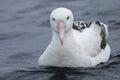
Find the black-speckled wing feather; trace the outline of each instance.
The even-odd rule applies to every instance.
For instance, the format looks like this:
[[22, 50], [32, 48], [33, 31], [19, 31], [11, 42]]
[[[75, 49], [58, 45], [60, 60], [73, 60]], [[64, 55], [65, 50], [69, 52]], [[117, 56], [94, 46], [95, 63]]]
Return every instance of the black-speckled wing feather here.
[[88, 24], [82, 21], [76, 21], [73, 23], [73, 27], [71, 27], [75, 30], [79, 30], [78, 31], [82, 32], [84, 29], [89, 27]]

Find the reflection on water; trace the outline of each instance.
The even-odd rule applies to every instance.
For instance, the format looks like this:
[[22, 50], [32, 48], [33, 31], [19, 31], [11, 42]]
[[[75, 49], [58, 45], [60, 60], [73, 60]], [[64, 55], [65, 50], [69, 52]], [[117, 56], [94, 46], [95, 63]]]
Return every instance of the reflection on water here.
[[[107, 80], [119, 80], [120, 78], [120, 67], [119, 69], [120, 63], [120, 44], [120, 17], [120, 9], [119, 4], [120, 6], [120, 1], [118, 0], [98, 0], [100, 1], [94, 0], [63, 0], [1, 0], [0, 3], [0, 80], [102, 80], [100, 79]], [[112, 56], [109, 62], [105, 63], [106, 64], [101, 64], [94, 68], [79, 68], [75, 69], [67, 68], [58, 68], [52, 67], [48, 68], [44, 67], [38, 67], [37, 60], [46, 47], [50, 41], [51, 37], [51, 30], [49, 24], [49, 16], [51, 11], [58, 7], [65, 7], [71, 9], [73, 12], [75, 20], [82, 20], [88, 22], [95, 21], [95, 20], [104, 22], [105, 23], [109, 25], [109, 29], [110, 33], [109, 42], [112, 49]]]
[[[119, 80], [120, 78], [119, 74], [120, 72], [120, 53], [118, 53], [118, 54], [112, 57], [111, 58], [108, 63], [103, 63], [94, 68], [67, 68], [51, 67], [47, 67], [43, 66], [37, 67], [30, 67], [25, 69], [21, 69], [13, 71], [12, 71], [8, 73], [1, 77], [3, 78], [0, 79], [7, 80], [87, 80], [85, 79], [89, 80], [92, 79], [90, 80], [96, 79], [98, 80], [102, 78], [104, 80]], [[118, 74], [115, 74], [116, 73]]]

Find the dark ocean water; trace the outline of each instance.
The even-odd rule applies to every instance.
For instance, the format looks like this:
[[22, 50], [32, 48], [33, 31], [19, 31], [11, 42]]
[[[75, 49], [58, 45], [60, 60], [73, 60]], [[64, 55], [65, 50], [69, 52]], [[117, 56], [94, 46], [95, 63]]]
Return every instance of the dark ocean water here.
[[[120, 0], [0, 0], [0, 80], [120, 80]], [[82, 20], [88, 22], [95, 21], [95, 20], [104, 22], [105, 23], [109, 25], [109, 30], [110, 34], [109, 39], [109, 43], [111, 47], [112, 51], [112, 55], [110, 61], [104, 64], [101, 64], [94, 68], [79, 68], [75, 69], [67, 68], [45, 67], [39, 67], [37, 63], [37, 61], [39, 57], [47, 46], [51, 39], [51, 30], [49, 24], [49, 16], [52, 10], [59, 7], [64, 7], [68, 8], [72, 10], [75, 18], [75, 20]]]

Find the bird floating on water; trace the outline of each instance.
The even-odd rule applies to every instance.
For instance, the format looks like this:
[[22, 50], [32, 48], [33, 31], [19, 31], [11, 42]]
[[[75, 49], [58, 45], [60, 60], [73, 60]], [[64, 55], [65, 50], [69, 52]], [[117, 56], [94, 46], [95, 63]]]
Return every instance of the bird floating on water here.
[[76, 68], [77, 67], [94, 67], [102, 62], [107, 62], [109, 59], [111, 50], [109, 44], [107, 43], [108, 37], [108, 26], [105, 24], [101, 22], [96, 21], [91, 23], [92, 24], [86, 24], [86, 23], [82, 21], [78, 21], [74, 22], [74, 19], [73, 14], [69, 9], [65, 8], [57, 8], [51, 13], [50, 17], [50, 21], [52, 32], [52, 39], [51, 41], [44, 52], [43, 53], [39, 58], [38, 63], [40, 65], [48, 66], [65, 67], [72, 67]]

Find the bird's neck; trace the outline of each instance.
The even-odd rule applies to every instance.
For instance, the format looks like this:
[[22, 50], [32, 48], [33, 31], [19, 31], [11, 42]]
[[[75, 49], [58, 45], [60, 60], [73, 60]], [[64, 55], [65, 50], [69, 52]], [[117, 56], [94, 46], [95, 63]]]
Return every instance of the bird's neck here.
[[[74, 44], [75, 42], [73, 34], [73, 30], [72, 29], [68, 31], [65, 33], [65, 35], [63, 41], [63, 45], [73, 44], [72, 43]], [[52, 32], [52, 42], [55, 44], [60, 44], [60, 41], [59, 34], [53, 31]]]

